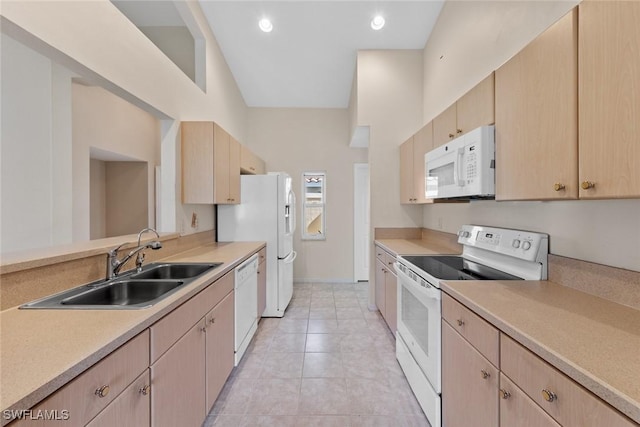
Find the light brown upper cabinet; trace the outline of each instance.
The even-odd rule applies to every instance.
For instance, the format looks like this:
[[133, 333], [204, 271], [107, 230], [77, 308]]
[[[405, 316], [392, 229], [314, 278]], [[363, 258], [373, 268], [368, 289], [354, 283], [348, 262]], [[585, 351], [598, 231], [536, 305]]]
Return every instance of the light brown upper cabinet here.
[[223, 129], [218, 125], [212, 122], [183, 122], [181, 126], [182, 150], [182, 202], [197, 204], [240, 204], [240, 144]]
[[492, 73], [439, 115], [433, 121], [433, 148], [437, 148], [453, 139], [478, 127], [485, 125], [493, 124], [495, 120], [494, 111], [494, 73]]
[[579, 5], [579, 134], [580, 142], [578, 179], [581, 187], [579, 191], [580, 198], [625, 198], [640, 197], [640, 25], [640, 3], [629, 1], [585, 1]]
[[577, 125], [577, 17], [575, 8], [539, 36], [495, 72], [496, 172], [496, 200], [528, 200], [577, 199], [577, 158], [578, 154]]
[[242, 174], [265, 174], [266, 170], [265, 163], [262, 159], [245, 146], [241, 144], [240, 147], [240, 169]]
[[400, 146], [401, 201], [402, 204], [430, 203], [433, 200], [425, 198], [425, 170], [424, 155], [433, 148], [433, 127], [432, 122], [430, 122]]

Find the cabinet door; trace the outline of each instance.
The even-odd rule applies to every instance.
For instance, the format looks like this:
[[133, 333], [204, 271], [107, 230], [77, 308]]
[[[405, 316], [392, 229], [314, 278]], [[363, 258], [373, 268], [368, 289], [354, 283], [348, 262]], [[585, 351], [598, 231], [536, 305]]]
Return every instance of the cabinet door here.
[[229, 139], [229, 176], [228, 180], [229, 184], [229, 202], [232, 204], [239, 204], [241, 200], [240, 199], [240, 143], [231, 136]]
[[415, 195], [413, 185], [414, 182], [413, 177], [413, 143], [414, 145], [413, 137], [411, 137], [400, 146], [400, 191], [401, 203], [406, 204], [414, 202]]
[[577, 199], [577, 32], [576, 11], [574, 10], [562, 18], [496, 71], [495, 76], [496, 155], [496, 200], [520, 200]]
[[213, 137], [214, 127], [212, 122], [183, 122], [181, 125], [182, 203], [189, 203], [214, 204], [214, 199], [214, 174], [214, 154]]
[[448, 142], [457, 136], [456, 119], [456, 104], [454, 103], [433, 120], [433, 148], [436, 148]]
[[234, 366], [234, 293], [232, 290], [206, 317], [206, 388], [207, 412], [212, 407]]
[[413, 193], [417, 203], [426, 203], [432, 200], [425, 198], [425, 154], [433, 148], [433, 125], [431, 121], [414, 135], [413, 150]]
[[386, 274], [385, 289], [385, 319], [394, 336], [397, 329], [397, 276], [388, 270]]
[[456, 104], [457, 116], [457, 133], [459, 130], [463, 134], [481, 126], [495, 123], [494, 106], [494, 73], [491, 74], [459, 99]]
[[386, 305], [386, 287], [385, 283], [386, 279], [387, 271], [383, 262], [376, 258], [375, 279], [375, 303], [383, 317], [386, 317], [386, 313], [385, 309]]
[[266, 284], [267, 270], [266, 272], [267, 265], [264, 261], [259, 264], [258, 269], [258, 305], [257, 309], [258, 319], [262, 316], [266, 308]]
[[40, 411], [58, 411], [59, 416], [64, 416], [61, 411], [66, 410], [69, 416], [67, 420], [40, 420], [27, 418], [13, 422], [10, 426], [61, 426], [70, 427], [83, 426], [114, 401], [141, 373], [146, 371], [149, 365], [149, 331], [145, 330], [59, 390], [32, 408], [34, 414]]
[[443, 426], [452, 427], [485, 426], [484, 427], [498, 426], [499, 419], [498, 406], [498, 370], [445, 322], [442, 322], [442, 396]]
[[592, 188], [580, 189], [580, 198], [615, 198], [640, 197], [640, 25], [640, 3], [633, 1], [589, 1], [581, 3], [579, 13], [579, 47], [580, 51], [579, 62], [580, 162], [579, 183], [591, 182], [595, 184]]
[[561, 427], [559, 425], [518, 387], [507, 378], [504, 374], [500, 374], [500, 425], [506, 427], [514, 426], [523, 427]]
[[230, 136], [226, 131], [216, 124], [214, 124], [214, 149], [213, 153], [214, 165], [213, 195], [215, 204], [231, 204], [229, 190], [229, 179], [231, 167], [229, 160], [230, 158]]
[[187, 427], [200, 427], [207, 413], [205, 394], [205, 344], [204, 319], [196, 324], [155, 363], [151, 367], [151, 382], [152, 386], [151, 403], [151, 413], [152, 427], [172, 427], [176, 426]]
[[114, 426], [123, 427], [137, 427], [150, 426], [150, 376], [148, 369], [142, 374], [109, 405], [88, 424], [87, 427], [110, 427]]

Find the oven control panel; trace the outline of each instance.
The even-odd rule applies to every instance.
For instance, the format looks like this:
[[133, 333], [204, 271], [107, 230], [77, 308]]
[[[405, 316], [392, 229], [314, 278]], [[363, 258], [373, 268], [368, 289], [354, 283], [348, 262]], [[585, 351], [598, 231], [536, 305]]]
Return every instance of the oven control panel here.
[[466, 247], [470, 247], [482, 249], [486, 251], [494, 252], [529, 261], [535, 261], [541, 256], [546, 257], [548, 250], [548, 234], [518, 230], [472, 225], [463, 225], [461, 229], [458, 233], [458, 242]]

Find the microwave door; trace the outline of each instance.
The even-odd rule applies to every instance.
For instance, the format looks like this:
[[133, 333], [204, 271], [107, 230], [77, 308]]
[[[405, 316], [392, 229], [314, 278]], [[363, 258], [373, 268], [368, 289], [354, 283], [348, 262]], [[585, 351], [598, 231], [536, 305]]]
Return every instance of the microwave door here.
[[456, 156], [449, 154], [433, 160], [426, 161], [426, 188], [425, 192], [427, 198], [438, 198], [449, 197], [455, 194], [455, 190], [458, 185], [459, 177], [458, 169], [456, 163]]

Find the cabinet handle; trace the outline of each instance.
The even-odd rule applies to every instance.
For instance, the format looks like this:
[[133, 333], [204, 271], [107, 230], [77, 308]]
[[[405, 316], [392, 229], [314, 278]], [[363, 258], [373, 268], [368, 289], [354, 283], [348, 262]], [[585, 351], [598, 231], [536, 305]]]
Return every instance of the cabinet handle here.
[[481, 374], [483, 379], [487, 379], [491, 376], [490, 373], [483, 369], [482, 371], [481, 369]]
[[145, 396], [149, 394], [150, 390], [150, 385], [146, 385], [139, 389], [139, 393]]
[[393, 262], [388, 262], [388, 265], [391, 266], [393, 265]]
[[561, 183], [555, 183], [553, 189], [554, 187], [554, 191], [560, 191], [565, 189], [565, 185]]
[[211, 324], [215, 324], [215, 317], [214, 317], [210, 319], [209, 322]]
[[106, 397], [109, 393], [110, 392], [110, 388], [109, 385], [104, 385], [99, 388], [95, 390], [95, 395], [96, 395], [101, 398], [102, 398]]
[[465, 320], [459, 319], [457, 321], [458, 326], [462, 327], [463, 325], [464, 327], [465, 322], [463, 321]]
[[541, 393], [542, 393], [542, 397], [543, 397], [545, 401], [550, 402], [557, 400], [557, 395], [553, 392], [549, 390], [545, 389], [543, 389]]
[[450, 132], [449, 137], [450, 139], [454, 138], [455, 135], [451, 133]]
[[457, 129], [457, 134], [459, 134], [463, 133], [463, 130], [461, 129]]
[[585, 190], [587, 190], [595, 187], [595, 183], [590, 181], [583, 181], [581, 184], [581, 188]]
[[508, 399], [511, 395], [511, 393], [510, 392], [503, 389], [499, 389], [499, 393], [501, 398], [504, 399]]
[[206, 333], [207, 330], [206, 325], [205, 327], [201, 327], [200, 330], [201, 332]]

